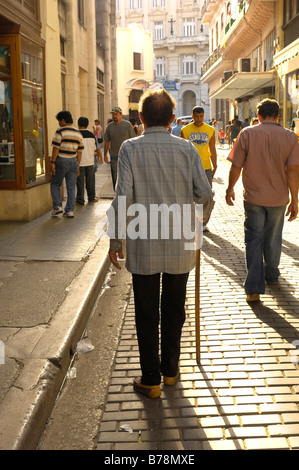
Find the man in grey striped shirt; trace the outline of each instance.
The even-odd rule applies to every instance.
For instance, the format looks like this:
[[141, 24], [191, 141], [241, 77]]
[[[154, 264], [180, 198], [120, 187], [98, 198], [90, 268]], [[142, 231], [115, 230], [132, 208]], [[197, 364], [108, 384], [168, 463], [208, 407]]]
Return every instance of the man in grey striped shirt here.
[[[161, 393], [161, 373], [164, 377], [164, 385], [173, 385], [178, 380], [181, 332], [185, 319], [185, 306], [186, 288], [189, 272], [195, 265], [195, 254], [194, 245], [190, 246], [193, 235], [186, 227], [195, 214], [195, 203], [203, 205], [203, 218], [206, 219], [210, 214], [214, 205], [213, 194], [197, 151], [192, 143], [168, 133], [168, 129], [175, 117], [174, 113], [175, 103], [171, 96], [164, 90], [146, 92], [140, 100], [140, 117], [145, 128], [144, 134], [123, 143], [119, 155], [118, 181], [116, 196], [108, 213], [109, 218], [110, 254], [111, 262], [120, 270], [119, 258], [123, 258], [122, 239], [126, 238], [127, 255], [126, 266], [133, 276], [136, 324], [139, 348], [142, 377], [134, 380], [134, 389], [152, 398], [158, 398]], [[161, 363], [159, 356], [159, 313], [160, 279], [162, 273], [161, 311]], [[126, 220], [126, 215], [131, 216], [129, 225], [120, 227], [119, 221]], [[140, 213], [135, 220], [131, 218], [136, 212]], [[171, 218], [173, 223], [169, 224]]]
[[79, 166], [84, 148], [83, 137], [79, 130], [74, 127], [72, 115], [69, 111], [62, 111], [56, 115], [60, 127], [57, 130], [53, 138], [52, 143], [53, 151], [52, 149], [51, 170], [52, 175], [51, 182], [51, 193], [53, 201], [53, 207], [52, 216], [57, 216], [63, 212], [62, 207], [62, 202], [60, 190], [63, 180], [65, 177], [67, 192], [67, 203], [64, 210], [64, 216], [70, 218], [74, 218], [76, 184]]

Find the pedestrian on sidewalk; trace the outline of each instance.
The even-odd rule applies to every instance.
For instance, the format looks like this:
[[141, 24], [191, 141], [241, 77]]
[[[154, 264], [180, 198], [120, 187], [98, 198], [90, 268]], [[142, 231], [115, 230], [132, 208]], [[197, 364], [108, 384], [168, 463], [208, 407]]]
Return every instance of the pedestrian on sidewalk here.
[[[292, 131], [284, 129], [278, 122], [279, 118], [279, 105], [276, 100], [266, 99], [258, 104], [257, 108], [258, 118], [261, 124], [247, 127], [241, 131], [228, 158], [232, 163], [229, 175], [228, 187], [226, 191], [226, 203], [233, 207], [235, 198], [234, 187], [240, 176], [243, 168], [243, 174], [245, 221], [245, 238], [247, 273], [244, 285], [247, 296], [247, 301], [257, 301], [265, 291], [265, 281], [269, 284], [277, 284], [280, 273], [279, 267], [282, 243], [282, 233], [285, 215], [292, 221], [297, 217], [298, 211], [299, 152], [297, 137]], [[289, 191], [292, 198], [289, 203]]]
[[[204, 112], [204, 108], [197, 106], [192, 109], [192, 115], [193, 121], [181, 129], [181, 137], [192, 142], [198, 151], [207, 177], [211, 187], [212, 187], [212, 181], [217, 168], [217, 159], [216, 144], [215, 127], [209, 125], [204, 122], [205, 113]], [[204, 223], [203, 231], [208, 231], [208, 225], [209, 217]]]
[[[116, 224], [121, 216], [121, 197], [125, 197], [128, 210], [139, 207], [145, 215], [139, 225], [142, 235], [130, 234], [128, 225], [126, 236], [127, 255], [126, 260], [126, 267], [132, 274], [135, 305], [135, 313], [142, 377], [134, 380], [134, 389], [152, 398], [158, 398], [161, 393], [161, 373], [164, 377], [164, 385], [173, 385], [178, 380], [181, 332], [185, 319], [185, 308], [186, 288], [189, 272], [195, 267], [195, 250], [186, 249], [184, 237], [173, 237], [176, 224], [169, 228], [169, 237], [163, 234], [164, 225], [158, 209], [179, 207], [180, 212], [184, 207], [190, 209], [190, 216], [195, 214], [195, 202], [203, 205], [203, 216], [207, 219], [213, 207], [213, 193], [205, 174], [198, 152], [191, 143], [170, 134], [168, 128], [175, 118], [174, 111], [176, 104], [172, 97], [164, 90], [147, 91], [141, 98], [139, 106], [140, 117], [145, 129], [142, 135], [123, 144], [119, 156], [119, 172], [116, 196], [112, 204], [111, 211], [114, 215], [113, 220]], [[123, 259], [122, 241], [111, 236], [109, 257], [113, 265], [120, 269], [118, 258]], [[159, 314], [160, 280], [162, 274], [161, 311], [161, 362], [159, 356]], [[157, 219], [148, 221], [148, 215], [157, 213]]]
[[102, 125], [101, 127], [100, 122], [97, 118], [94, 122], [93, 131], [96, 139], [97, 145], [98, 147], [103, 142], [102, 133]]
[[239, 121], [235, 118], [234, 117], [230, 126], [230, 137], [232, 145], [234, 145], [235, 142], [239, 133], [241, 130], [241, 125], [240, 121]]
[[135, 137], [135, 132], [130, 122], [123, 119], [122, 111], [120, 107], [117, 106], [112, 108], [111, 115], [112, 113], [112, 121], [108, 125], [105, 132], [104, 137], [104, 159], [105, 163], [109, 164], [108, 157], [108, 151], [110, 148], [110, 154], [111, 174], [114, 191], [116, 186], [117, 176], [118, 156], [120, 148], [123, 142], [128, 139]]
[[79, 174], [77, 178], [77, 188], [76, 203], [83, 206], [85, 202], [84, 193], [84, 186], [86, 187], [88, 202], [90, 203], [99, 201], [95, 194], [95, 154], [98, 160], [102, 162], [102, 156], [100, 148], [98, 148], [95, 135], [88, 129], [89, 121], [87, 117], [80, 117], [78, 120], [78, 126], [83, 138], [84, 148], [82, 155], [79, 171]]
[[53, 207], [52, 216], [57, 216], [63, 212], [62, 207], [62, 201], [60, 189], [64, 178], [66, 182], [67, 196], [67, 203], [65, 207], [63, 215], [69, 218], [74, 218], [76, 183], [77, 177], [83, 149], [84, 149], [83, 138], [79, 130], [74, 127], [72, 115], [69, 111], [62, 111], [57, 114], [56, 118], [60, 126], [57, 130], [53, 138], [52, 143], [51, 174], [51, 193], [53, 201]]

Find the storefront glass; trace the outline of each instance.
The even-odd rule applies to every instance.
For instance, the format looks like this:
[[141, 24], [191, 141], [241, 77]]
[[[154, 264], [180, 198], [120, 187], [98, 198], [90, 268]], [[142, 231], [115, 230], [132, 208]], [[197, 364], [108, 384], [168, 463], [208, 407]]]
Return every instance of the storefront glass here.
[[291, 127], [292, 119], [296, 116], [296, 112], [299, 108], [299, 68], [291, 73], [288, 74], [286, 78], [286, 124], [289, 129]]
[[11, 61], [10, 46], [0, 46], [0, 181], [15, 180], [15, 163], [14, 140], [13, 121], [12, 98], [11, 69]]
[[26, 184], [28, 185], [45, 180], [45, 150], [44, 127], [44, 89], [43, 66], [43, 52], [42, 48], [26, 39], [22, 37], [21, 46], [22, 83], [23, 99], [24, 131], [24, 138], [26, 177]]

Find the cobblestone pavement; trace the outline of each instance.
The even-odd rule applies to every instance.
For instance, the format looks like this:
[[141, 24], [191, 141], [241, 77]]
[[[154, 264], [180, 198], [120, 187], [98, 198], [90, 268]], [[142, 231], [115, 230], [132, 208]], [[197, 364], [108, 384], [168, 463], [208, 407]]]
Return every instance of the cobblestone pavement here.
[[[187, 317], [182, 337], [181, 368], [180, 380], [174, 387], [162, 388], [161, 399], [151, 400], [134, 392], [132, 385], [133, 377], [140, 375], [137, 340], [134, 323], [134, 305], [132, 295], [127, 306], [116, 359], [100, 429], [98, 450], [207, 450], [299, 449], [299, 371], [297, 349], [299, 342], [299, 250], [298, 243], [299, 221], [285, 224], [281, 265], [281, 277], [278, 286], [268, 286], [261, 302], [249, 305], [246, 301], [242, 285], [245, 275], [242, 188], [241, 181], [236, 185], [236, 203], [234, 208], [227, 206], [224, 197], [230, 163], [224, 158], [227, 152], [219, 149], [219, 167], [214, 183], [217, 202], [209, 224], [210, 232], [204, 236], [204, 243], [201, 252], [201, 364], [196, 364], [195, 343], [194, 284], [195, 272], [190, 273], [186, 309]], [[132, 432], [122, 432], [121, 425], [129, 425]]]

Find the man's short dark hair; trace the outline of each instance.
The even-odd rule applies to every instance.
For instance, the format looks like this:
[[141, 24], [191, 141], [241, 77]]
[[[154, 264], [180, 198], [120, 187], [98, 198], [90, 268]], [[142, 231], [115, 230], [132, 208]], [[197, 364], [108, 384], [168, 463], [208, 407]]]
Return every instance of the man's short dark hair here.
[[80, 117], [78, 120], [78, 126], [81, 127], [87, 128], [89, 124], [89, 122], [88, 118], [84, 117]]
[[199, 114], [204, 113], [205, 113], [204, 108], [200, 106], [195, 106], [192, 110], [192, 116], [195, 113]]
[[61, 111], [56, 115], [56, 119], [59, 121], [63, 120], [64, 119], [66, 123], [71, 124], [73, 123], [73, 119], [71, 113], [68, 111]]
[[277, 101], [273, 99], [266, 98], [259, 103], [258, 102], [257, 109], [257, 113], [263, 118], [269, 117], [273, 117], [276, 118], [279, 114], [279, 105]]
[[159, 90], [149, 90], [143, 94], [140, 100], [139, 105], [139, 110], [143, 117], [144, 123], [149, 127], [160, 126], [167, 127], [170, 123], [172, 116], [173, 116], [176, 105], [175, 101], [167, 91], [163, 89]]

